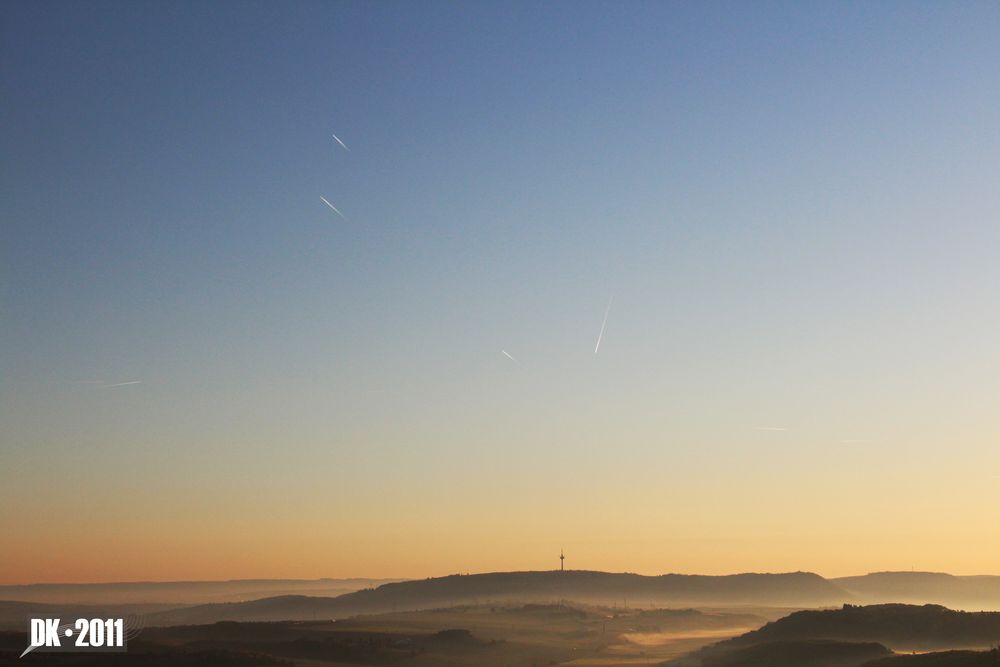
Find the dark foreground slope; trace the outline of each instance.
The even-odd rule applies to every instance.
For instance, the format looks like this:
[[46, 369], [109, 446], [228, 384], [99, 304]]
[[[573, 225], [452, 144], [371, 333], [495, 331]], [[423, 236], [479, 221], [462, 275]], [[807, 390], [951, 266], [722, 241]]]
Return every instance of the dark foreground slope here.
[[667, 663], [667, 667], [997, 667], [1000, 663], [1000, 654], [997, 650], [981, 651], [945, 651], [920, 654], [895, 654], [881, 644], [869, 642], [842, 642], [817, 640], [767, 642], [725, 651], [704, 651]]
[[841, 589], [815, 574], [801, 572], [780, 574], [743, 574], [724, 576], [667, 575], [659, 576], [583, 571], [545, 571], [457, 575], [423, 580], [392, 583], [335, 597], [282, 596], [235, 604], [203, 605], [150, 615], [148, 623], [158, 625], [209, 623], [224, 620], [303, 620], [341, 618], [354, 615], [482, 603], [490, 601], [537, 601], [572, 600], [602, 604], [616, 603], [637, 605], [686, 606], [708, 605], [823, 606], [839, 604], [850, 598]]
[[857, 667], [877, 659], [891, 656], [892, 652], [880, 643], [841, 642], [821, 640], [801, 640], [768, 642], [722, 652], [707, 654], [698, 664], [702, 667]]
[[994, 649], [987, 651], [947, 651], [923, 654], [905, 655], [900, 655], [873, 661], [864, 665], [864, 667], [995, 667], [1000, 664], [1000, 650]]

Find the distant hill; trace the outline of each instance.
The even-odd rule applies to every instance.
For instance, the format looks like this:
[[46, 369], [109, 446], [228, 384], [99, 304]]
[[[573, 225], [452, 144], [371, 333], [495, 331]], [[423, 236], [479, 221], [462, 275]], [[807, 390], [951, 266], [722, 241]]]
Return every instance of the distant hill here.
[[65, 618], [103, 618], [146, 614], [176, 608], [172, 605], [138, 604], [108, 605], [97, 605], [51, 604], [32, 602], [0, 601], [0, 630], [25, 631], [29, 618], [45, 616]]
[[128, 582], [83, 584], [68, 583], [16, 585], [0, 585], [0, 599], [27, 602], [94, 605], [145, 604], [168, 604], [179, 605], [242, 601], [287, 594], [334, 596], [399, 580], [395, 579], [335, 579], [324, 578], [311, 580], [275, 579], [208, 581]]
[[900, 602], [923, 604], [929, 603], [940, 604], [951, 608], [971, 610], [1000, 610], [1000, 576], [957, 576], [944, 573], [922, 572], [879, 572], [860, 576], [836, 578], [831, 581], [856, 596], [859, 600], [867, 603]]
[[799, 611], [741, 636], [718, 644], [722, 648], [733, 648], [774, 641], [803, 640], [869, 641], [882, 643], [896, 650], [929, 650], [943, 648], [988, 648], [1000, 638], [1000, 612], [959, 612], [936, 605], [917, 606], [900, 604], [862, 606], [845, 605], [842, 609]]
[[387, 584], [334, 597], [290, 596], [272, 597], [243, 603], [203, 605], [150, 615], [149, 624], [200, 624], [220, 621], [301, 620], [339, 618], [354, 615], [482, 603], [492, 600], [549, 601], [563, 599], [606, 604], [660, 605], [664, 606], [725, 605], [819, 606], [840, 604], [851, 597], [843, 590], [815, 574], [801, 572], [780, 574], [743, 574], [724, 576], [677, 575], [645, 576], [635, 574], [582, 571], [535, 571], [459, 575]]

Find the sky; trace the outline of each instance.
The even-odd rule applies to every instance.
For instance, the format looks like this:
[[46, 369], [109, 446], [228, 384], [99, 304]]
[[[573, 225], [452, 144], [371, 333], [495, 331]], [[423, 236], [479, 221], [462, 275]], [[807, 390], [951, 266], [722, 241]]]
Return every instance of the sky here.
[[1000, 4], [984, 2], [781, 3], [5, 2], [0, 7], [0, 420], [0, 583], [301, 577], [413, 577], [517, 569], [554, 569], [562, 547], [567, 567], [658, 574], [809, 570], [828, 576], [911, 569], [1000, 574], [1000, 314], [996, 303], [1000, 278]]

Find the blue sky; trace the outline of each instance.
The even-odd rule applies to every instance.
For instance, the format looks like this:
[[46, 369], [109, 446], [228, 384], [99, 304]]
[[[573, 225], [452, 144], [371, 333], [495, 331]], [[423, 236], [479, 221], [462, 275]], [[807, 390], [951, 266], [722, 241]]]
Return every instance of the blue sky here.
[[[480, 511], [513, 521], [519, 514], [474, 491], [516, 488], [530, 501], [627, 490], [636, 506], [670, 504], [660, 486], [712, 493], [752, 470], [753, 484], [737, 488], [768, 516], [767, 489], [818, 475], [822, 490], [874, 483], [858, 469], [893, 467], [906, 477], [867, 500], [880, 507], [936, 479], [958, 513], [997, 500], [981, 470], [997, 464], [1000, 317], [996, 311], [1000, 145], [1000, 8], [994, 3], [20, 3], [5, 3], [0, 38], [2, 180], [0, 266], [0, 437], [4, 442], [3, 501], [23, 515], [38, 495], [51, 510], [81, 496], [114, 514], [113, 493], [151, 489], [135, 503], [139, 513], [168, 515], [177, 488], [196, 505], [217, 507], [221, 495], [258, 508], [290, 495], [307, 504], [340, 503], [388, 485], [407, 500], [366, 517], [379, 539], [405, 541], [392, 521], [447, 519], [450, 500], [413, 479], [459, 480], [454, 492]], [[846, 510], [828, 524], [855, 536], [858, 554], [812, 563], [823, 544], [784, 544], [787, 562], [750, 543], [739, 561], [705, 564], [705, 568], [864, 568], [867, 544]], [[446, 556], [419, 561], [335, 562], [332, 572], [304, 565], [292, 573], [410, 575], [451, 567]], [[594, 555], [594, 567], [629, 566], [600, 550], [582, 527], [555, 538]], [[657, 531], [681, 536], [692, 555], [680, 567], [699, 569], [700, 533], [667, 520]], [[795, 534], [797, 515], [771, 515], [778, 528], [748, 525], [749, 535]], [[541, 547], [565, 515], [524, 530], [525, 548]], [[724, 527], [733, 499], [689, 510]], [[329, 529], [348, 547], [366, 541], [349, 522]], [[980, 564], [941, 553], [928, 566], [976, 569]], [[592, 353], [606, 303], [615, 297], [600, 355]], [[980, 526], [973, 521], [953, 542], [967, 552]], [[894, 525], [917, 517], [887, 510], [874, 516]], [[39, 532], [20, 556], [27, 562], [47, 539]], [[246, 573], [281, 575], [262, 560]], [[199, 573], [164, 565], [164, 576]], [[246, 484], [271, 491], [244, 498]], [[822, 513], [822, 496], [803, 508]], [[60, 564], [31, 577], [58, 576]]]

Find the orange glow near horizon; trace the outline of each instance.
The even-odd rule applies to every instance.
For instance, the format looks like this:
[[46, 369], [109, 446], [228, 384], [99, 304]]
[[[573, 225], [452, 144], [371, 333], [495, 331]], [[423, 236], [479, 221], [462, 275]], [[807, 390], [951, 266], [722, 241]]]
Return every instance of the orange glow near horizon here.
[[[103, 512], [104, 523], [82, 527], [81, 517], [96, 514], [54, 516], [40, 531], [23, 517], [7, 530], [19, 537], [8, 541], [3, 556], [2, 583], [210, 580], [265, 578], [412, 578], [495, 571], [557, 569], [560, 546], [567, 551], [567, 568], [641, 573], [728, 574], [743, 572], [813, 571], [824, 576], [846, 576], [886, 570], [946, 571], [955, 574], [996, 574], [1000, 538], [985, 519], [943, 522], [951, 515], [945, 497], [929, 495], [916, 508], [929, 523], [904, 523], [912, 510], [884, 509], [879, 520], [853, 505], [831, 510], [819, 497], [789, 506], [781, 493], [761, 494], [752, 509], [720, 506], [696, 513], [659, 511], [656, 506], [679, 507], [686, 493], [665, 493], [654, 503], [633, 487], [619, 490], [614, 507], [593, 497], [564, 495], [562, 502], [550, 504], [551, 513], [532, 511], [531, 501], [499, 507], [493, 504], [448, 505], [415, 500], [406, 511], [369, 505], [367, 516], [339, 517], [326, 510], [339, 504], [332, 498], [302, 505], [310, 512], [280, 506], [243, 513], [230, 506], [213, 508], [192, 503], [144, 515], [136, 506]], [[993, 490], [981, 493], [976, 502], [987, 503]]]

